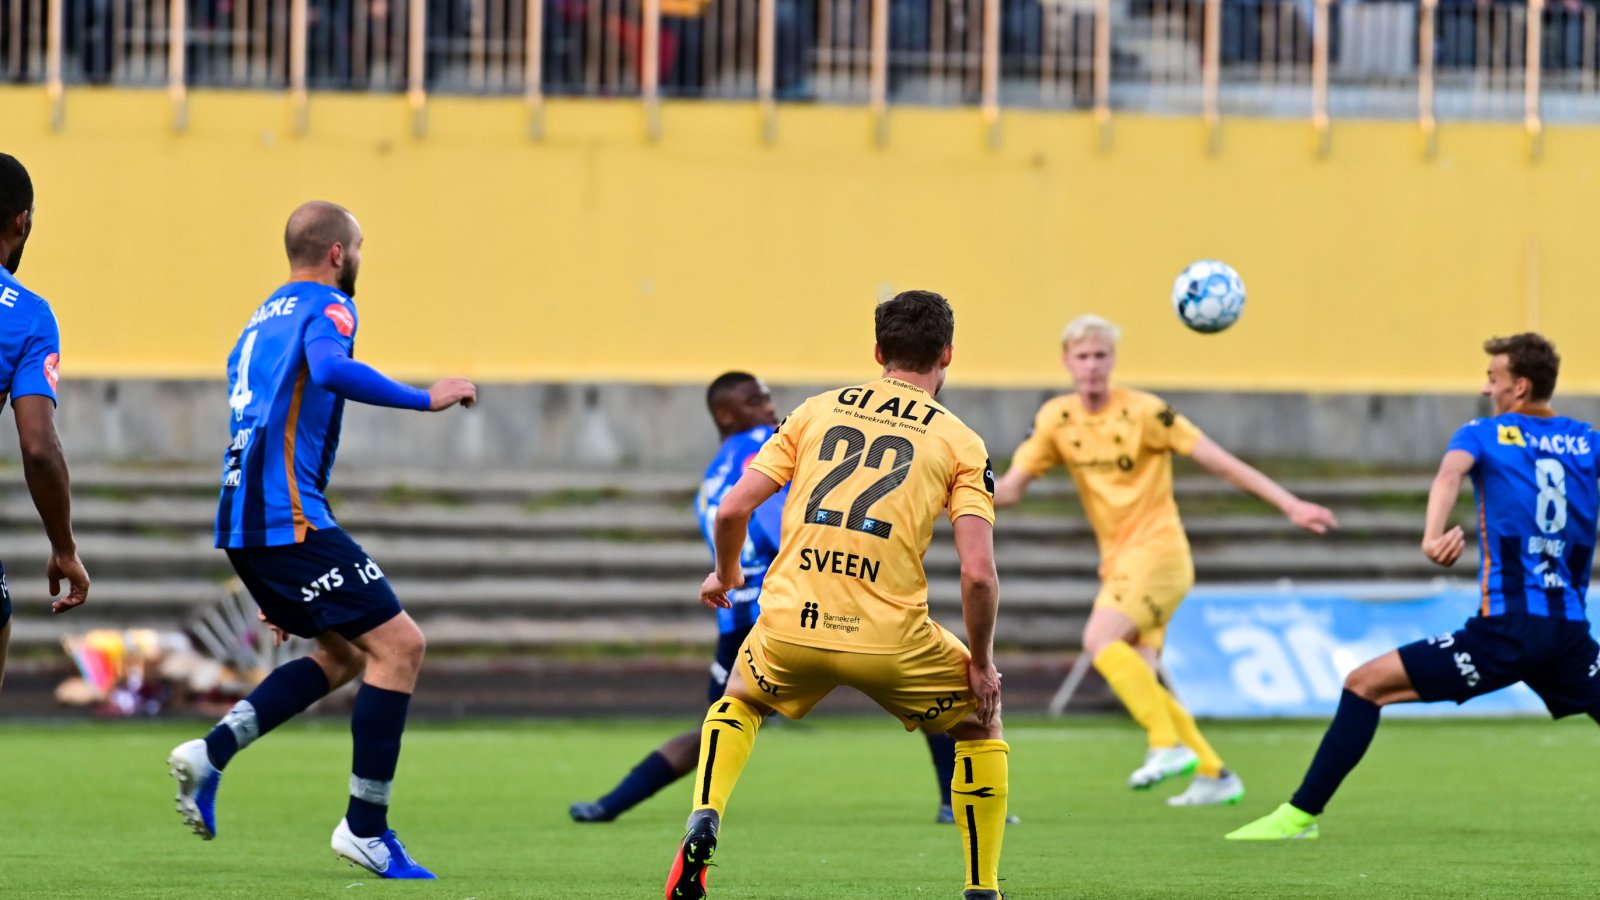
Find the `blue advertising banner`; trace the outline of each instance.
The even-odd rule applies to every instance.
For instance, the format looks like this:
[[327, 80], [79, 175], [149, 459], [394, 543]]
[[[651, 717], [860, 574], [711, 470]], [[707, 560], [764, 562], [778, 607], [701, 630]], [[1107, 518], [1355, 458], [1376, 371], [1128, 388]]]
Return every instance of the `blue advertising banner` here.
[[[1477, 611], [1479, 596], [1471, 590], [1446, 590], [1407, 600], [1362, 600], [1345, 595], [1294, 590], [1226, 591], [1201, 589], [1191, 594], [1170, 623], [1163, 660], [1185, 705], [1196, 715], [1215, 717], [1324, 717], [1333, 715], [1346, 674], [1361, 663], [1405, 643], [1457, 630]], [[1520, 684], [1459, 706], [1453, 703], [1403, 704], [1391, 710], [1403, 714], [1444, 715], [1544, 714], [1544, 705], [1532, 691]], [[1591, 621], [1596, 600], [1590, 596]]]

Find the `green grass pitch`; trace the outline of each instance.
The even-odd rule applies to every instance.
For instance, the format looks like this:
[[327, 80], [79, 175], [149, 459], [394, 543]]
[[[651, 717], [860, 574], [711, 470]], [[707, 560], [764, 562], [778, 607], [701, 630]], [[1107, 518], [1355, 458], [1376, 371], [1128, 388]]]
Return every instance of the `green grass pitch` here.
[[[218, 840], [207, 844], [187, 833], [174, 812], [164, 756], [175, 742], [202, 732], [204, 724], [1, 725], [0, 896], [8, 898], [501, 898], [657, 898], [687, 811], [687, 780], [613, 824], [577, 826], [566, 819], [567, 803], [596, 796], [682, 722], [630, 722], [419, 725], [406, 735], [392, 821], [420, 861], [442, 875], [434, 883], [381, 883], [333, 859], [327, 837], [343, 811], [349, 756], [347, 731], [336, 721], [287, 727], [237, 758], [221, 786]], [[1600, 892], [1597, 796], [1600, 732], [1590, 720], [1390, 721], [1322, 823], [1321, 841], [1237, 846], [1220, 835], [1287, 798], [1321, 735], [1322, 723], [1212, 723], [1208, 731], [1251, 790], [1239, 808], [1174, 810], [1162, 803], [1180, 784], [1136, 795], [1122, 785], [1143, 750], [1132, 724], [1118, 718], [1015, 719], [1011, 720], [1011, 809], [1024, 820], [1006, 834], [1002, 885], [1014, 900], [1051, 898], [1578, 897]], [[829, 718], [824, 712], [805, 723], [765, 728], [729, 811], [710, 886], [712, 898], [959, 898], [962, 866], [955, 830], [932, 823], [936, 800], [924, 744], [886, 719]]]

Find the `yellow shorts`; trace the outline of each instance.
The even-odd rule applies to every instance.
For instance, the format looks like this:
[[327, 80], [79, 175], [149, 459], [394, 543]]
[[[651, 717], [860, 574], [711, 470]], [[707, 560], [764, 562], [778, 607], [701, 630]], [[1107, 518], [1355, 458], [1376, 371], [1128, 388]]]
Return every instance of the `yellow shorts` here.
[[969, 651], [956, 637], [931, 620], [926, 640], [897, 653], [869, 654], [811, 647], [769, 637], [759, 619], [739, 650], [737, 666], [749, 693], [788, 718], [800, 719], [837, 686], [855, 687], [900, 720], [908, 732], [919, 729], [942, 733], [968, 716], [977, 708], [968, 683]]
[[1094, 602], [1095, 607], [1109, 607], [1132, 619], [1139, 631], [1139, 643], [1159, 649], [1163, 643], [1167, 624], [1194, 584], [1193, 559], [1186, 554], [1176, 555], [1133, 554], [1119, 559], [1102, 575], [1101, 589]]

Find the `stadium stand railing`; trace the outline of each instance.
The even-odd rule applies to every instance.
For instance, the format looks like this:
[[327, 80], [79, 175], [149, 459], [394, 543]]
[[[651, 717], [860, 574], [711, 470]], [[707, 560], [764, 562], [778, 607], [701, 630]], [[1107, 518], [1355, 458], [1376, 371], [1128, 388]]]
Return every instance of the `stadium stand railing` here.
[[992, 117], [1003, 107], [1070, 108], [1190, 114], [1309, 117], [1320, 129], [1336, 116], [1416, 117], [1426, 130], [1439, 118], [1520, 119], [1535, 133], [1545, 120], [1594, 120], [1600, 8], [1593, 0], [1357, 2], [1326, 0], [228, 0], [0, 0], [0, 78], [9, 83], [47, 83], [55, 96], [80, 83], [166, 87], [180, 106], [190, 86], [282, 90], [404, 91], [420, 110], [430, 92], [525, 96], [536, 110], [546, 96], [629, 97], [651, 104], [671, 97], [864, 104], [881, 111], [892, 104], [977, 105]]

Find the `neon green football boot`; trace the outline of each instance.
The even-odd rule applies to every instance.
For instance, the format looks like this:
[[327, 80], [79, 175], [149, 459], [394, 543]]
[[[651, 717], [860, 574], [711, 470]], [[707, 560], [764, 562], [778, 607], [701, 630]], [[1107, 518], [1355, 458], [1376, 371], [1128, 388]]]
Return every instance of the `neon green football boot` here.
[[1288, 803], [1284, 803], [1273, 812], [1250, 823], [1226, 835], [1224, 839], [1237, 841], [1315, 839], [1320, 835], [1315, 817], [1300, 810]]

